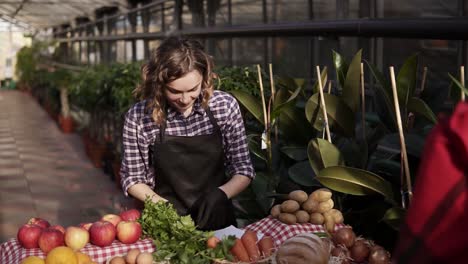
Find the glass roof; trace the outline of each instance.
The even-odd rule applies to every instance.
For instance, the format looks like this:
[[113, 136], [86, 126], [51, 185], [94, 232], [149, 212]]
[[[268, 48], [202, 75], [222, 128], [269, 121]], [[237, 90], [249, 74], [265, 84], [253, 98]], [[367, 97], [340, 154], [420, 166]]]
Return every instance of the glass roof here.
[[12, 24], [17, 28], [22, 28], [27, 31], [33, 31], [60, 25], [66, 23], [72, 23], [76, 17], [84, 16], [94, 20], [94, 9], [105, 6], [115, 6], [119, 7], [120, 11], [127, 11], [127, 0], [0, 0], [0, 21], [4, 24]]

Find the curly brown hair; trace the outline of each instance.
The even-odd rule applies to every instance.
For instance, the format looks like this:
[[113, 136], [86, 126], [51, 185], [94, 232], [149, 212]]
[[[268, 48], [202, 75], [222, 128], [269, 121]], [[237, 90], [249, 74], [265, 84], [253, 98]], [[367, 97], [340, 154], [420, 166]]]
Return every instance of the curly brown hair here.
[[165, 110], [167, 103], [164, 93], [167, 84], [175, 80], [184, 76], [191, 71], [196, 70], [201, 74], [203, 79], [201, 88], [202, 100], [201, 104], [206, 110], [210, 98], [213, 92], [213, 60], [204, 50], [203, 45], [198, 41], [191, 39], [176, 37], [169, 37], [152, 53], [148, 62], [142, 66], [141, 70], [142, 78], [142, 84], [134, 90], [134, 95], [143, 100], [147, 100], [147, 109], [152, 112], [152, 119], [159, 125], [165, 122]]

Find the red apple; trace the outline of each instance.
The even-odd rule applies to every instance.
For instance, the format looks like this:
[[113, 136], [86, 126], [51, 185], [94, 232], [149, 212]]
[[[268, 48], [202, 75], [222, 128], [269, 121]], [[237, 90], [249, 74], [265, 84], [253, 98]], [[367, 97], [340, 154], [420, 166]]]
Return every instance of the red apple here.
[[64, 234], [60, 231], [55, 229], [48, 228], [44, 229], [43, 229], [42, 233], [39, 238], [38, 245], [39, 243], [39, 248], [45, 253], [49, 252], [53, 249], [59, 246], [64, 246]]
[[119, 214], [122, 220], [125, 221], [135, 221], [139, 219], [141, 215], [140, 211], [139, 211], [136, 209], [132, 209], [124, 211]]
[[71, 227], [67, 227], [64, 238], [65, 240], [65, 244], [69, 247], [76, 251], [81, 249], [85, 247], [85, 246], [89, 241], [89, 236], [90, 238], [89, 232], [85, 229], [80, 227], [70, 226]]
[[111, 214], [107, 214], [105, 215], [99, 220], [103, 221], [107, 221], [111, 223], [116, 227], [120, 221], [122, 221], [121, 217], [119, 215]]
[[121, 221], [117, 226], [117, 236], [118, 240], [125, 244], [132, 244], [139, 240], [140, 237], [142, 233], [142, 229], [140, 223], [139, 223], [135, 221]]
[[80, 222], [79, 227], [86, 229], [88, 232], [90, 228], [93, 223], [81, 223]]
[[35, 217], [30, 219], [29, 218], [28, 224], [34, 224], [39, 226], [43, 228], [46, 228], [50, 227], [50, 223], [47, 221], [41, 218]]
[[59, 230], [61, 232], [63, 233], [61, 234], [65, 234], [65, 228], [63, 226], [59, 225], [52, 225], [54, 226], [50, 226], [49, 228]]
[[18, 230], [17, 237], [18, 240], [21, 245], [22, 246], [27, 249], [35, 248], [39, 248], [38, 241], [43, 229], [43, 228], [37, 225], [31, 224], [25, 224]]
[[116, 234], [116, 228], [111, 222], [105, 221], [98, 221], [94, 223], [93, 223], [89, 230], [90, 238], [91, 243], [98, 246], [103, 247], [111, 245], [114, 240], [115, 240]]

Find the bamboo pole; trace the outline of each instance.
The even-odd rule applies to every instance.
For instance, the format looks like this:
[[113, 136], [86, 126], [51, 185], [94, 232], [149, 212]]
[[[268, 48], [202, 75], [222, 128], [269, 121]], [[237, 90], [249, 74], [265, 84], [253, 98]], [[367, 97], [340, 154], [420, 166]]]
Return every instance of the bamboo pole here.
[[325, 101], [324, 98], [322, 82], [321, 77], [320, 67], [318, 66], [316, 66], [317, 76], [318, 78], [319, 90], [321, 101], [322, 110], [324, 115], [325, 125], [326, 130], [327, 138], [330, 143], [332, 143], [331, 139], [331, 135], [329, 127], [328, 119]]
[[[461, 66], [460, 69], [460, 78], [462, 87], [465, 88], [465, 70], [464, 66]], [[461, 92], [461, 101], [465, 101], [465, 94], [463, 89]]]
[[401, 151], [406, 179], [406, 185], [408, 193], [409, 202], [411, 202], [412, 198], [412, 187], [409, 167], [405, 141], [403, 131], [402, 121], [401, 119], [400, 108], [398, 100], [397, 90], [395, 77], [394, 68], [395, 67], [391, 66], [390, 69], [391, 80], [393, 93], [394, 103], [396, 116], [400, 139]]
[[361, 63], [361, 70], [360, 68], [361, 74], [361, 97], [362, 115], [362, 129], [364, 143], [366, 140], [366, 130], [365, 111], [365, 92], [364, 73], [364, 65], [365, 64]]
[[[276, 91], [274, 82], [272, 66], [272, 63], [269, 63], [269, 71], [270, 79], [271, 93], [270, 102], [273, 106], [275, 99]], [[275, 121], [274, 128], [275, 138], [275, 142], [278, 142], [278, 128]], [[270, 107], [269, 113], [271, 113], [271, 109]], [[268, 120], [270, 120], [270, 116], [269, 114]]]
[[424, 67], [423, 71], [422, 84], [421, 82], [420, 94], [424, 91], [425, 87], [425, 85], [427, 74], [427, 69], [428, 71], [427, 67]]
[[259, 64], [257, 64], [258, 77], [259, 81], [260, 88], [261, 94], [262, 104], [264, 117], [265, 133], [267, 130], [268, 125], [267, 116], [266, 104], [265, 100], [263, 84], [261, 73], [261, 69]]

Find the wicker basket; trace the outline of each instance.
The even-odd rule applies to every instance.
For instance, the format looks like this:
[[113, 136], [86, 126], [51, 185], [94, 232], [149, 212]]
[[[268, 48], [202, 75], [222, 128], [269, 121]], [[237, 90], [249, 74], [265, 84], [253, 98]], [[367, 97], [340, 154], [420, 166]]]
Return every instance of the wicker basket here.
[[272, 254], [270, 257], [266, 258], [253, 262], [232, 262], [225, 260], [214, 261], [213, 264], [272, 264], [275, 254]]

